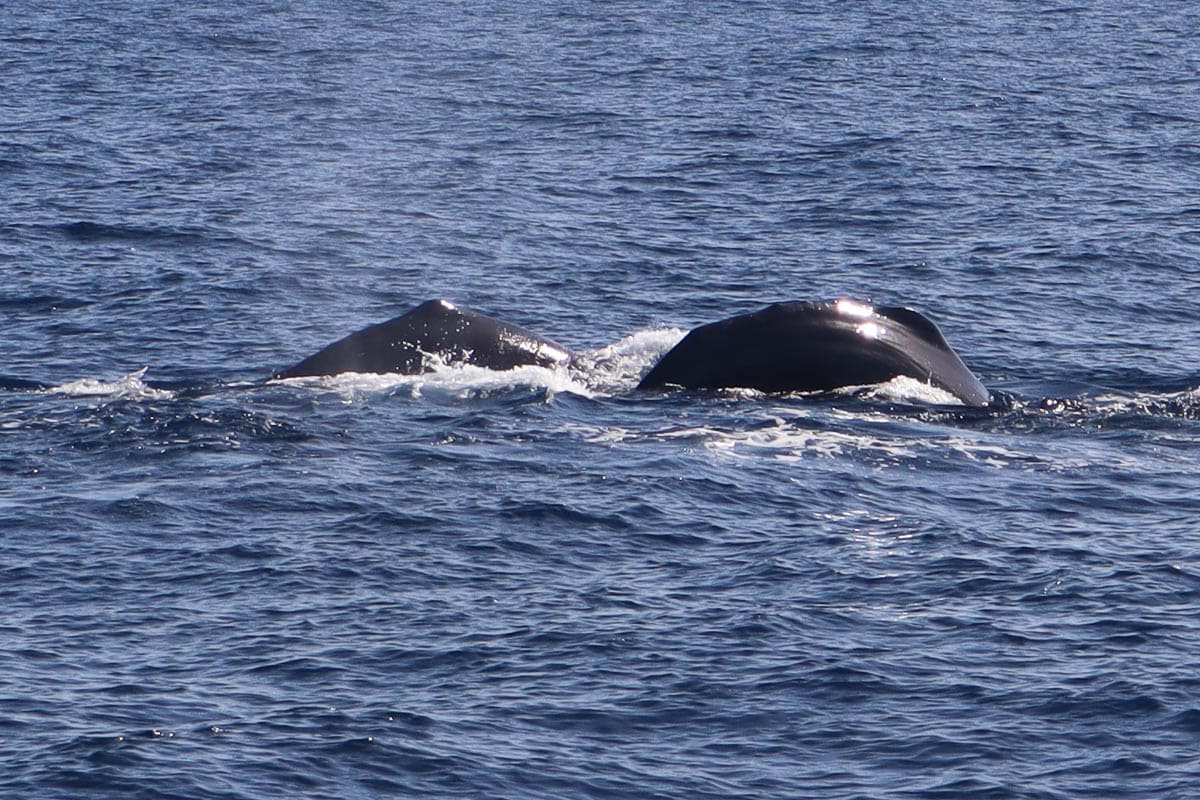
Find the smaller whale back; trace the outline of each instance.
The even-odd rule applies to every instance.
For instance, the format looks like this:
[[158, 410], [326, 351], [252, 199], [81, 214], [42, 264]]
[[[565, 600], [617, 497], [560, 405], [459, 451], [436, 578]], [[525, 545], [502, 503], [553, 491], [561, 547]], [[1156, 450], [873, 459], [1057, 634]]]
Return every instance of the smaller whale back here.
[[498, 370], [506, 370], [528, 365], [551, 367], [564, 365], [570, 360], [570, 353], [558, 344], [520, 327], [474, 312], [458, 309], [447, 300], [429, 300], [406, 314], [353, 333], [294, 365], [275, 374], [275, 378], [333, 375], [347, 372], [417, 374], [429, 371], [437, 364], [466, 364]]

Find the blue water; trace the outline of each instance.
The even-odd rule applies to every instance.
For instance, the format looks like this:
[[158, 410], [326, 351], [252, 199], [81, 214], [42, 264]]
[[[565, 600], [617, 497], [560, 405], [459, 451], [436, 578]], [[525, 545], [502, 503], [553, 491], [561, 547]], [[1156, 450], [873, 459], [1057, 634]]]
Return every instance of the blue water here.
[[[11, 1], [0, 12], [0, 797], [19, 798], [1193, 798], [1200, 781], [1200, 146], [1200, 14], [1191, 4], [879, 3], [161, 3]], [[986, 411], [943, 405], [902, 386], [822, 397], [632, 392], [639, 375], [688, 328], [780, 300], [842, 297], [910, 305], [929, 315], [996, 398]], [[575, 371], [447, 369], [419, 378], [357, 376], [266, 384], [262, 379], [343, 335], [439, 296], [540, 332], [582, 352]]]

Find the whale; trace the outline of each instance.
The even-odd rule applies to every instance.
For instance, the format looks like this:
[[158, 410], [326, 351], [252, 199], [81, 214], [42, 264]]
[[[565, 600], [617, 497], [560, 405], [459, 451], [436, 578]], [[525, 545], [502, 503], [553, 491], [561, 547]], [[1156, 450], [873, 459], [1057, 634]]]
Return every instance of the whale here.
[[571, 359], [570, 351], [558, 344], [521, 327], [475, 312], [459, 308], [444, 298], [425, 302], [405, 314], [352, 333], [295, 364], [271, 375], [275, 379], [338, 375], [346, 372], [416, 375], [431, 371], [439, 365], [472, 365], [495, 370], [507, 370], [529, 365], [552, 368], [567, 365]]
[[846, 297], [832, 301], [779, 302], [754, 312], [703, 325], [690, 331], [647, 372], [638, 385], [638, 390], [660, 390], [672, 387], [695, 390], [750, 389], [771, 393], [823, 391], [882, 383], [903, 375], [947, 391], [966, 406], [987, 406], [990, 393], [952, 349], [935, 323], [909, 307], [880, 306]]
[[[690, 331], [649, 369], [636, 387], [638, 391], [748, 389], [771, 393], [816, 392], [878, 384], [903, 375], [942, 389], [967, 406], [987, 406], [991, 400], [988, 391], [957, 355], [934, 322], [910, 307], [880, 306], [844, 297], [833, 301], [777, 302], [758, 311], [703, 325]], [[443, 365], [472, 365], [495, 370], [509, 370], [521, 366], [568, 367], [574, 356], [566, 347], [522, 327], [458, 307], [444, 298], [426, 301], [405, 314], [347, 335], [290, 367], [274, 372], [272, 380], [354, 373], [422, 374]]]

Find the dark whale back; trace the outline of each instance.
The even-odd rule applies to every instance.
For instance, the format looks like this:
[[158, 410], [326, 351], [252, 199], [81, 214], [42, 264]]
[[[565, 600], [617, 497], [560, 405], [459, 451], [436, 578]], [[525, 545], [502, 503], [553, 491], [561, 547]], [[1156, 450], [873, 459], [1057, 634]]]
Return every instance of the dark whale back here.
[[467, 364], [498, 370], [505, 370], [528, 365], [551, 367], [566, 364], [571, 357], [566, 349], [523, 328], [478, 313], [458, 309], [446, 300], [430, 300], [401, 316], [366, 328], [337, 341], [291, 367], [274, 374], [275, 378], [333, 375], [346, 372], [418, 374], [429, 371], [437, 360], [449, 364]]
[[690, 332], [649, 371], [637, 388], [652, 389], [673, 385], [690, 389], [747, 388], [769, 392], [818, 391], [883, 382], [899, 376], [908, 376], [946, 390], [967, 405], [987, 405], [989, 393], [952, 350], [935, 324], [912, 308], [876, 307], [857, 301], [841, 300], [833, 302], [791, 302], [774, 304], [759, 311], [698, 327]]

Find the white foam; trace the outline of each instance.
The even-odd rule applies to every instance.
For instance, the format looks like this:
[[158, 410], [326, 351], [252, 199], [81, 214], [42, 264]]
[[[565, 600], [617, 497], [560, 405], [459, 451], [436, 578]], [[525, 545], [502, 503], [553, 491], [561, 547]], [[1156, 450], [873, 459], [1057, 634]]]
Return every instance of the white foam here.
[[687, 331], [677, 328], [656, 328], [638, 331], [623, 338], [613, 344], [577, 353], [571, 367], [571, 371], [576, 380], [593, 394], [608, 395], [617, 394], [632, 390], [645, 372], [686, 335]]
[[[767, 407], [761, 403], [738, 411], [735, 419], [695, 421], [676, 419], [674, 424], [653, 429], [576, 425], [572, 427], [584, 441], [601, 446], [620, 447], [643, 442], [673, 442], [684, 452], [707, 453], [716, 461], [760, 461], [766, 459], [788, 462], [817, 462], [848, 457], [871, 467], [902, 466], [931, 458], [960, 457], [989, 468], [1047, 469], [1055, 467], [1055, 457], [1044, 453], [1028, 453], [1012, 448], [1007, 437], [930, 425], [909, 426], [883, 411], [865, 404], [842, 408], [784, 400]], [[728, 407], [713, 410], [723, 418]]]
[[91, 378], [83, 378], [50, 388], [48, 392], [77, 397], [101, 397], [125, 399], [169, 399], [174, 397], [176, 393], [163, 389], [156, 389], [145, 384], [142, 379], [148, 368], [143, 368], [112, 381], [108, 381]]
[[452, 401], [482, 397], [528, 388], [545, 391], [547, 401], [560, 392], [587, 393], [587, 388], [575, 383], [565, 368], [550, 368], [535, 366], [523, 366], [508, 370], [495, 370], [467, 364], [435, 364], [432, 371], [417, 375], [360, 373], [350, 372], [332, 376], [290, 378], [279, 380], [284, 384], [310, 387], [336, 392], [347, 402], [358, 402], [374, 396], [400, 394], [439, 401]]
[[849, 387], [843, 390], [847, 392], [864, 390], [861, 396], [868, 398], [894, 402], [942, 405], [962, 405], [961, 400], [948, 391], [908, 376], [898, 376], [887, 381], [867, 387]]

